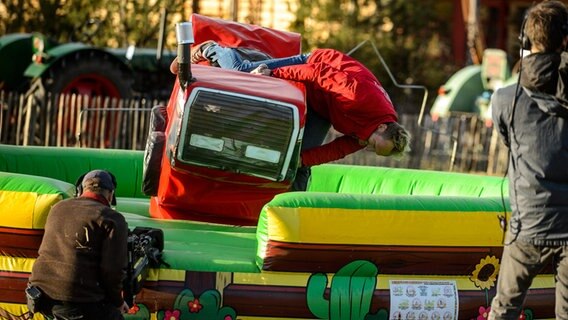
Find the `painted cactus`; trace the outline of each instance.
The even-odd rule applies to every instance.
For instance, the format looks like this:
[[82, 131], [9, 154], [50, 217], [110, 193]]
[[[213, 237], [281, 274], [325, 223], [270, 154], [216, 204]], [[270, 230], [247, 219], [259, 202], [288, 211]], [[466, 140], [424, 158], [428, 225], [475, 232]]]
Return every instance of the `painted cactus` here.
[[342, 267], [332, 278], [330, 289], [330, 297], [328, 301], [325, 297], [325, 293], [328, 281], [327, 275], [322, 273], [313, 274], [308, 281], [307, 288], [307, 301], [308, 307], [313, 314], [320, 319], [341, 320], [364, 320], [366, 316], [370, 311], [371, 303], [377, 280], [378, 269], [373, 263], [363, 260], [356, 260]]
[[236, 320], [236, 313], [234, 309], [230, 307], [221, 307], [221, 296], [219, 292], [215, 290], [209, 290], [202, 293], [199, 298], [195, 297], [192, 291], [188, 289], [185, 289], [180, 292], [175, 301], [173, 310], [163, 310], [158, 312], [157, 320], [165, 319], [194, 320]]

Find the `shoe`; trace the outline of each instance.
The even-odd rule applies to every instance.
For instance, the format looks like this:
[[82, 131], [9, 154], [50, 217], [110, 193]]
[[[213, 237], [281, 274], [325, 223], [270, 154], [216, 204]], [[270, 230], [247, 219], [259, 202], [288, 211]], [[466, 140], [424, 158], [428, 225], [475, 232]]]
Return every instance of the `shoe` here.
[[217, 43], [216, 42], [212, 40], [208, 40], [194, 46], [191, 50], [191, 63], [195, 64], [200, 62], [202, 61], [206, 61], [207, 59], [203, 56], [203, 52], [212, 45], [216, 45]]

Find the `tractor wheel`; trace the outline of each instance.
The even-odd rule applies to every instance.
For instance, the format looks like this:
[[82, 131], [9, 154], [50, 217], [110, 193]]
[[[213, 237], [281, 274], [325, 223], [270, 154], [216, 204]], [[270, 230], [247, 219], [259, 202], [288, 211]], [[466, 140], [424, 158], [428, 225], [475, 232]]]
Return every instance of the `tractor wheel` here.
[[[86, 97], [90, 100], [95, 97], [100, 97], [104, 99], [129, 99], [132, 95], [131, 84], [133, 80], [129, 69], [118, 60], [107, 54], [94, 51], [85, 51], [83, 52], [76, 52], [63, 57], [55, 63], [39, 78], [34, 81], [33, 92], [31, 92], [38, 101], [46, 102], [47, 94], [60, 94], [69, 95], [74, 94]], [[121, 122], [120, 113], [116, 112], [105, 113], [91, 111], [88, 117], [82, 118], [79, 132], [77, 127], [79, 111], [66, 104], [64, 108], [63, 117], [58, 121], [59, 131], [64, 134], [57, 140], [66, 141], [62, 145], [77, 145], [89, 147], [114, 147], [114, 144], [121, 142]], [[59, 107], [63, 105], [58, 101], [55, 105]], [[89, 107], [92, 102], [88, 102]], [[87, 106], [83, 105], [83, 109]]]
[[159, 105], [152, 108], [152, 112], [150, 118], [150, 128], [148, 136], [144, 155], [143, 172], [143, 180], [142, 189], [144, 194], [150, 196], [156, 196], [158, 193], [158, 188], [162, 158], [165, 145], [166, 137], [165, 132], [167, 120], [167, 113], [166, 106]]
[[43, 75], [41, 80], [46, 92], [61, 94], [73, 94], [86, 95], [91, 97], [98, 96], [122, 99], [128, 98], [132, 95], [131, 90], [132, 78], [127, 70], [118, 62], [113, 60], [113, 58], [106, 55], [94, 52], [87, 52], [85, 53], [76, 53], [65, 57], [55, 64]]

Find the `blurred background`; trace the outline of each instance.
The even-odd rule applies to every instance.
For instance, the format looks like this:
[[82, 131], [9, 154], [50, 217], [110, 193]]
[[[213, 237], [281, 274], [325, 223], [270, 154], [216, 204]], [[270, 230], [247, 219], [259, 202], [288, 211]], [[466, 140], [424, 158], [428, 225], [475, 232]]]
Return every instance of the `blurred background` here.
[[[524, 0], [199, 0], [1, 0], [0, 5], [0, 37], [0, 69], [0, 143], [142, 149], [145, 142], [144, 119], [150, 107], [167, 99], [173, 78], [164, 66], [169, 65], [165, 52], [176, 53], [174, 23], [188, 21], [192, 13], [301, 33], [303, 51], [326, 47], [348, 52], [365, 41], [368, 41], [351, 54], [372, 70], [389, 93], [401, 117], [401, 121], [413, 134], [412, 153], [402, 160], [380, 158], [360, 152], [340, 161], [344, 163], [473, 172], [500, 175], [504, 173], [507, 154], [494, 133], [490, 119], [490, 94], [499, 87], [515, 81], [515, 66], [519, 57], [519, 31], [525, 12], [533, 2]], [[48, 59], [47, 48], [67, 43], [76, 43], [109, 51], [123, 48], [126, 55], [148, 48], [161, 53], [154, 59], [146, 59], [144, 68], [135, 66], [133, 59], [126, 61], [124, 68], [131, 69], [136, 94], [120, 87], [98, 85], [98, 92], [90, 85], [91, 94], [109, 95], [120, 100], [118, 105], [99, 100], [98, 107], [114, 107], [140, 111], [124, 116], [132, 126], [127, 135], [109, 143], [109, 137], [89, 137], [92, 131], [76, 117], [95, 103], [70, 97], [54, 100], [51, 94], [75, 94], [83, 92], [65, 85], [56, 86], [57, 78], [49, 67], [34, 70], [28, 64]], [[34, 50], [26, 56], [24, 48], [7, 50], [8, 44], [15, 36], [33, 41]], [[27, 76], [11, 69], [22, 60]], [[66, 110], [76, 110], [70, 115], [56, 114], [63, 104]], [[156, 78], [153, 84], [138, 83], [138, 78]], [[42, 103], [37, 107], [31, 107], [29, 96]], [[148, 87], [157, 88], [157, 82], [163, 87], [149, 95]], [[333, 139], [337, 133], [331, 130], [328, 139]]]

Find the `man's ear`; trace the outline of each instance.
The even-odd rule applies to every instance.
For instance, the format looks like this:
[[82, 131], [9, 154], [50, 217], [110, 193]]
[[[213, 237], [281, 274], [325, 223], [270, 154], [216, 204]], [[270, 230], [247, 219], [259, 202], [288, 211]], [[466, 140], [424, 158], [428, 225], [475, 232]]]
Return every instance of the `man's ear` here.
[[83, 191], [82, 183], [84, 176], [88, 173], [84, 173], [76, 180], [75, 185], [75, 197], [79, 197], [82, 195]]
[[376, 131], [380, 133], [384, 132], [387, 128], [387, 124], [383, 124], [385, 123], [381, 124], [378, 126]]

